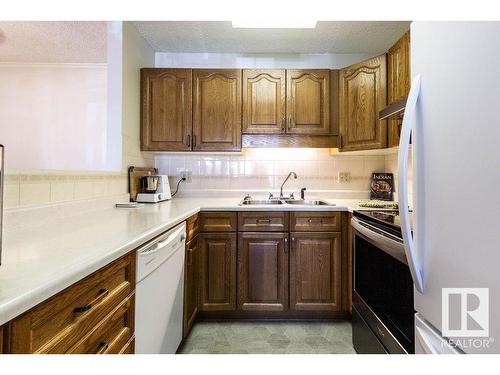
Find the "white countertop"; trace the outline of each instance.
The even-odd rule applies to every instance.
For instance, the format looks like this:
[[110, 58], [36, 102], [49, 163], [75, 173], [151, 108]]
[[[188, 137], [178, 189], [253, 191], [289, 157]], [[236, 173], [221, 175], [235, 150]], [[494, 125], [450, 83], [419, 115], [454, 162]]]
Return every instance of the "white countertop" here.
[[308, 207], [288, 205], [239, 207], [240, 198], [176, 198], [170, 201], [133, 209], [119, 208], [110, 208], [86, 212], [68, 217], [52, 215], [43, 219], [41, 224], [34, 226], [6, 226], [3, 241], [2, 264], [0, 268], [0, 325], [7, 322], [123, 255], [179, 223], [199, 211], [240, 211], [244, 210], [259, 211], [310, 211], [314, 210], [333, 211], [351, 211], [357, 208], [358, 199], [324, 199], [337, 206]]

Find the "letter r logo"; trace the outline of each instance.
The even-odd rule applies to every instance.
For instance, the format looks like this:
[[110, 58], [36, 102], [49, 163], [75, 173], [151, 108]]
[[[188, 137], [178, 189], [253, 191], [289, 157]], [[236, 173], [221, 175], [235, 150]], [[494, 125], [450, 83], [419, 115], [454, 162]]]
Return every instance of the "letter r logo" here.
[[489, 288], [442, 288], [442, 334], [446, 337], [489, 337]]

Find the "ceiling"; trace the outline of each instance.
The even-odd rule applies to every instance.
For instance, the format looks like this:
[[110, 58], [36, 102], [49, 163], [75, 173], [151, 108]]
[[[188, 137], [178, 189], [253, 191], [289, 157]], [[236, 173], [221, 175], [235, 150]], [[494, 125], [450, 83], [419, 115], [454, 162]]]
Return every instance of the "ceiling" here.
[[138, 31], [150, 44], [158, 52], [202, 52], [225, 53], [383, 53], [401, 36], [409, 29], [410, 21], [319, 21], [315, 29], [251, 29], [233, 28], [230, 21], [207, 21], [203, 22], [181, 21], [142, 21], [133, 23]]
[[44, 21], [30, 22], [18, 21], [14, 22], [6, 21], [0, 21], [0, 62], [59, 63], [106, 63], [107, 33], [107, 22], [60, 22]]

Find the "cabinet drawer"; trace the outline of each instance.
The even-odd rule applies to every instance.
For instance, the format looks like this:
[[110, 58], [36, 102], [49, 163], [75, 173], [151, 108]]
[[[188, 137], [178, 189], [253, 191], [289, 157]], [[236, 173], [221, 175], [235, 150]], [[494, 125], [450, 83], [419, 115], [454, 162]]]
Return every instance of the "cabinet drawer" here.
[[267, 232], [281, 232], [288, 231], [288, 212], [238, 212], [238, 231]]
[[205, 232], [227, 232], [236, 231], [237, 216], [235, 212], [203, 212], [199, 214], [200, 218], [200, 231]]
[[341, 212], [292, 212], [290, 219], [290, 231], [341, 231]]
[[199, 232], [199, 214], [194, 214], [193, 216], [189, 217], [186, 221], [186, 229], [187, 235], [186, 242], [188, 242], [192, 240]]
[[12, 353], [64, 353], [84, 337], [115, 308], [135, 290], [135, 252], [119, 259], [66, 289], [55, 296], [37, 306], [12, 322]]
[[90, 334], [80, 341], [72, 348], [67, 352], [73, 354], [118, 354], [133, 336], [134, 322], [133, 318], [134, 306], [134, 295], [132, 295], [117, 306], [104, 320], [97, 324]]
[[120, 350], [119, 354], [134, 354], [135, 352], [135, 337], [134, 335], [130, 341]]

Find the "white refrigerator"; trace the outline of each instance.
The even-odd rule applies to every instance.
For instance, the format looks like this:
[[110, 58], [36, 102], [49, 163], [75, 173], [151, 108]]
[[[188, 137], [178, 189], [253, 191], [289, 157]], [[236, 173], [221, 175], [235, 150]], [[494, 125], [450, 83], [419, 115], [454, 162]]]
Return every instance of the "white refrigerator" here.
[[[413, 79], [404, 117], [399, 152], [399, 172], [398, 191], [405, 249], [414, 280], [416, 320], [415, 331], [416, 353], [500, 353], [500, 22], [412, 22], [411, 27], [411, 72]], [[409, 228], [408, 201], [409, 183], [413, 183], [413, 234]], [[413, 180], [408, 180], [407, 155], [411, 132]]]

